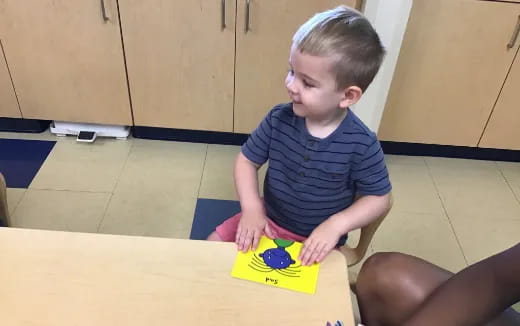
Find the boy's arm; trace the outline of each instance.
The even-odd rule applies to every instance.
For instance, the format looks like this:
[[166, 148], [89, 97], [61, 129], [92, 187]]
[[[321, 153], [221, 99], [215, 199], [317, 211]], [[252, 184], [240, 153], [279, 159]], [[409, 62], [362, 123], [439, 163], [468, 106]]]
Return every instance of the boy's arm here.
[[255, 251], [263, 231], [268, 237], [273, 237], [268, 225], [264, 210], [264, 205], [259, 193], [258, 178], [258, 168], [264, 164], [269, 158], [269, 151], [271, 142], [273, 115], [279, 114], [284, 108], [283, 106], [277, 106], [270, 111], [255, 130], [251, 134], [242, 147], [240, 152], [235, 161], [234, 177], [236, 190], [239, 198], [242, 210], [242, 216], [239, 222], [235, 239], [239, 250], [247, 252], [250, 246]]
[[270, 238], [274, 237], [269, 228], [265, 214], [262, 200], [259, 193], [258, 178], [258, 170], [261, 165], [249, 161], [241, 151], [235, 161], [234, 177], [235, 181], [235, 185], [240, 202], [242, 211], [242, 215], [237, 230], [236, 237], [236, 241], [239, 251], [248, 252], [250, 246], [254, 250], [256, 250], [261, 236], [264, 231]]
[[262, 166], [247, 159], [241, 151], [235, 159], [234, 172], [234, 178], [237, 194], [241, 204], [242, 211], [258, 210], [263, 207], [262, 201], [259, 193], [258, 178], [258, 169]]
[[388, 213], [392, 205], [391, 193], [380, 196], [370, 195], [363, 196], [358, 199], [348, 208], [333, 215], [316, 228], [306, 242], [300, 256], [303, 265], [309, 265], [315, 262], [321, 262], [327, 255], [337, 244], [341, 236], [351, 231], [367, 225], [384, 215]]
[[331, 216], [326, 222], [331, 223], [343, 235], [355, 230], [363, 227], [371, 223], [389, 212], [392, 206], [391, 192], [381, 196], [369, 195], [363, 196], [356, 200], [351, 206], [340, 212]]
[[483, 325], [489, 322], [502, 312], [520, 299], [520, 244], [505, 251], [477, 263], [461, 271], [439, 287], [427, 300], [421, 307], [404, 325], [409, 326], [428, 326]]
[[354, 183], [356, 191], [361, 197], [354, 202], [350, 207], [333, 215], [316, 228], [305, 242], [299, 257], [303, 265], [309, 265], [315, 262], [321, 262], [336, 245], [339, 240], [344, 234], [369, 224], [375, 220], [388, 212], [392, 205], [391, 194], [390, 195], [391, 187], [382, 149], [380, 144], [374, 136], [373, 141], [365, 150], [352, 167], [350, 176]]

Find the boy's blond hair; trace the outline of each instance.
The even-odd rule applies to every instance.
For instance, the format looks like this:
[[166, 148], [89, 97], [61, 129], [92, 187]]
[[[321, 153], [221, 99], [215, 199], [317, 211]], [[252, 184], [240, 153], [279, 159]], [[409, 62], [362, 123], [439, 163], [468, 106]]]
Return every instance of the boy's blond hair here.
[[378, 35], [370, 23], [360, 12], [346, 6], [340, 6], [333, 9], [316, 14], [301, 26], [293, 36], [293, 42], [300, 52], [316, 56], [336, 56], [337, 60], [332, 71], [336, 74], [336, 82], [339, 90], [351, 86], [358, 86], [364, 92], [376, 75], [384, 57], [385, 52]]

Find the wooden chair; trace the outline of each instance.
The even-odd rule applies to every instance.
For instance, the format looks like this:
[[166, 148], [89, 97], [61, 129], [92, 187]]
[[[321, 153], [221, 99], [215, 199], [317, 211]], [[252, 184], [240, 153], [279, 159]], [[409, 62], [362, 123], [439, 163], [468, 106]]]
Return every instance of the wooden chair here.
[[[365, 227], [361, 228], [359, 242], [355, 248], [351, 248], [350, 246], [346, 245], [340, 248], [340, 250], [346, 258], [348, 267], [352, 267], [362, 261], [365, 256], [369, 246], [378, 228], [388, 214], [388, 212]], [[349, 280], [352, 291], [356, 294], [355, 286], [357, 279], [357, 273], [349, 270]], [[393, 199], [391, 196], [391, 204], [393, 204]]]
[[340, 250], [347, 259], [347, 263], [349, 267], [353, 266], [359, 263], [364, 257], [372, 240], [374, 235], [378, 228], [385, 218], [387, 214], [386, 214], [361, 229], [359, 241], [355, 248], [351, 248], [350, 246], [346, 245], [340, 248]]
[[0, 226], [11, 226], [11, 222], [7, 204], [7, 188], [5, 179], [1, 173], [0, 174]]

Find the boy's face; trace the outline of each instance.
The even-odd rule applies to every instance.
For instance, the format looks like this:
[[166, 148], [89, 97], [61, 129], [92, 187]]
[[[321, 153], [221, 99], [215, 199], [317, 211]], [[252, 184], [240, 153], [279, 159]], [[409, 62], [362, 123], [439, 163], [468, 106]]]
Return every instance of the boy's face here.
[[348, 94], [347, 90], [337, 88], [335, 76], [332, 72], [334, 68], [335, 58], [331, 56], [327, 57], [314, 56], [300, 52], [293, 43], [290, 54], [289, 61], [289, 71], [287, 75], [285, 83], [290, 97], [293, 102], [293, 110], [296, 115], [318, 120], [326, 120], [334, 117], [337, 113], [339, 108], [345, 108], [352, 103], [347, 100]]

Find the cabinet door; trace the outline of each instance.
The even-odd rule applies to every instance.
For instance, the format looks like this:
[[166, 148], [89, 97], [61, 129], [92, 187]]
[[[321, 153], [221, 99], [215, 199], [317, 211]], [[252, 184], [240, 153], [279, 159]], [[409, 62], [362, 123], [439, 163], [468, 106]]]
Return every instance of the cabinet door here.
[[520, 60], [519, 51], [507, 78], [481, 140], [479, 147], [520, 150]]
[[147, 126], [222, 131], [232, 132], [235, 35], [235, 0], [188, 1], [172, 0], [119, 0], [123, 34], [135, 125]]
[[477, 146], [478, 142], [495, 101], [514, 57], [516, 49], [506, 49], [512, 35], [520, 10], [520, 5], [512, 3], [465, 0], [415, 0], [408, 24], [395, 73], [379, 130], [379, 136], [381, 140], [451, 145]]
[[15, 92], [11, 82], [10, 76], [2, 49], [2, 44], [0, 39], [0, 117], [21, 118], [21, 115], [16, 98]]
[[[284, 82], [288, 67], [288, 59], [292, 37], [298, 27], [314, 14], [320, 11], [333, 8], [341, 4], [355, 6], [355, 1], [327, 0], [320, 1], [312, 0], [250, 0], [248, 9], [247, 0], [237, 0], [238, 5], [237, 12], [236, 76], [235, 97], [234, 132], [249, 133], [257, 126], [268, 111], [275, 105], [289, 100]], [[246, 32], [246, 17], [249, 17], [248, 31]]]
[[0, 29], [5, 52], [19, 100], [23, 117], [28, 118], [88, 122], [125, 125], [132, 123], [119, 24], [116, 0], [85, 0], [81, 1], [59, 0], [2, 0], [0, 4]]

